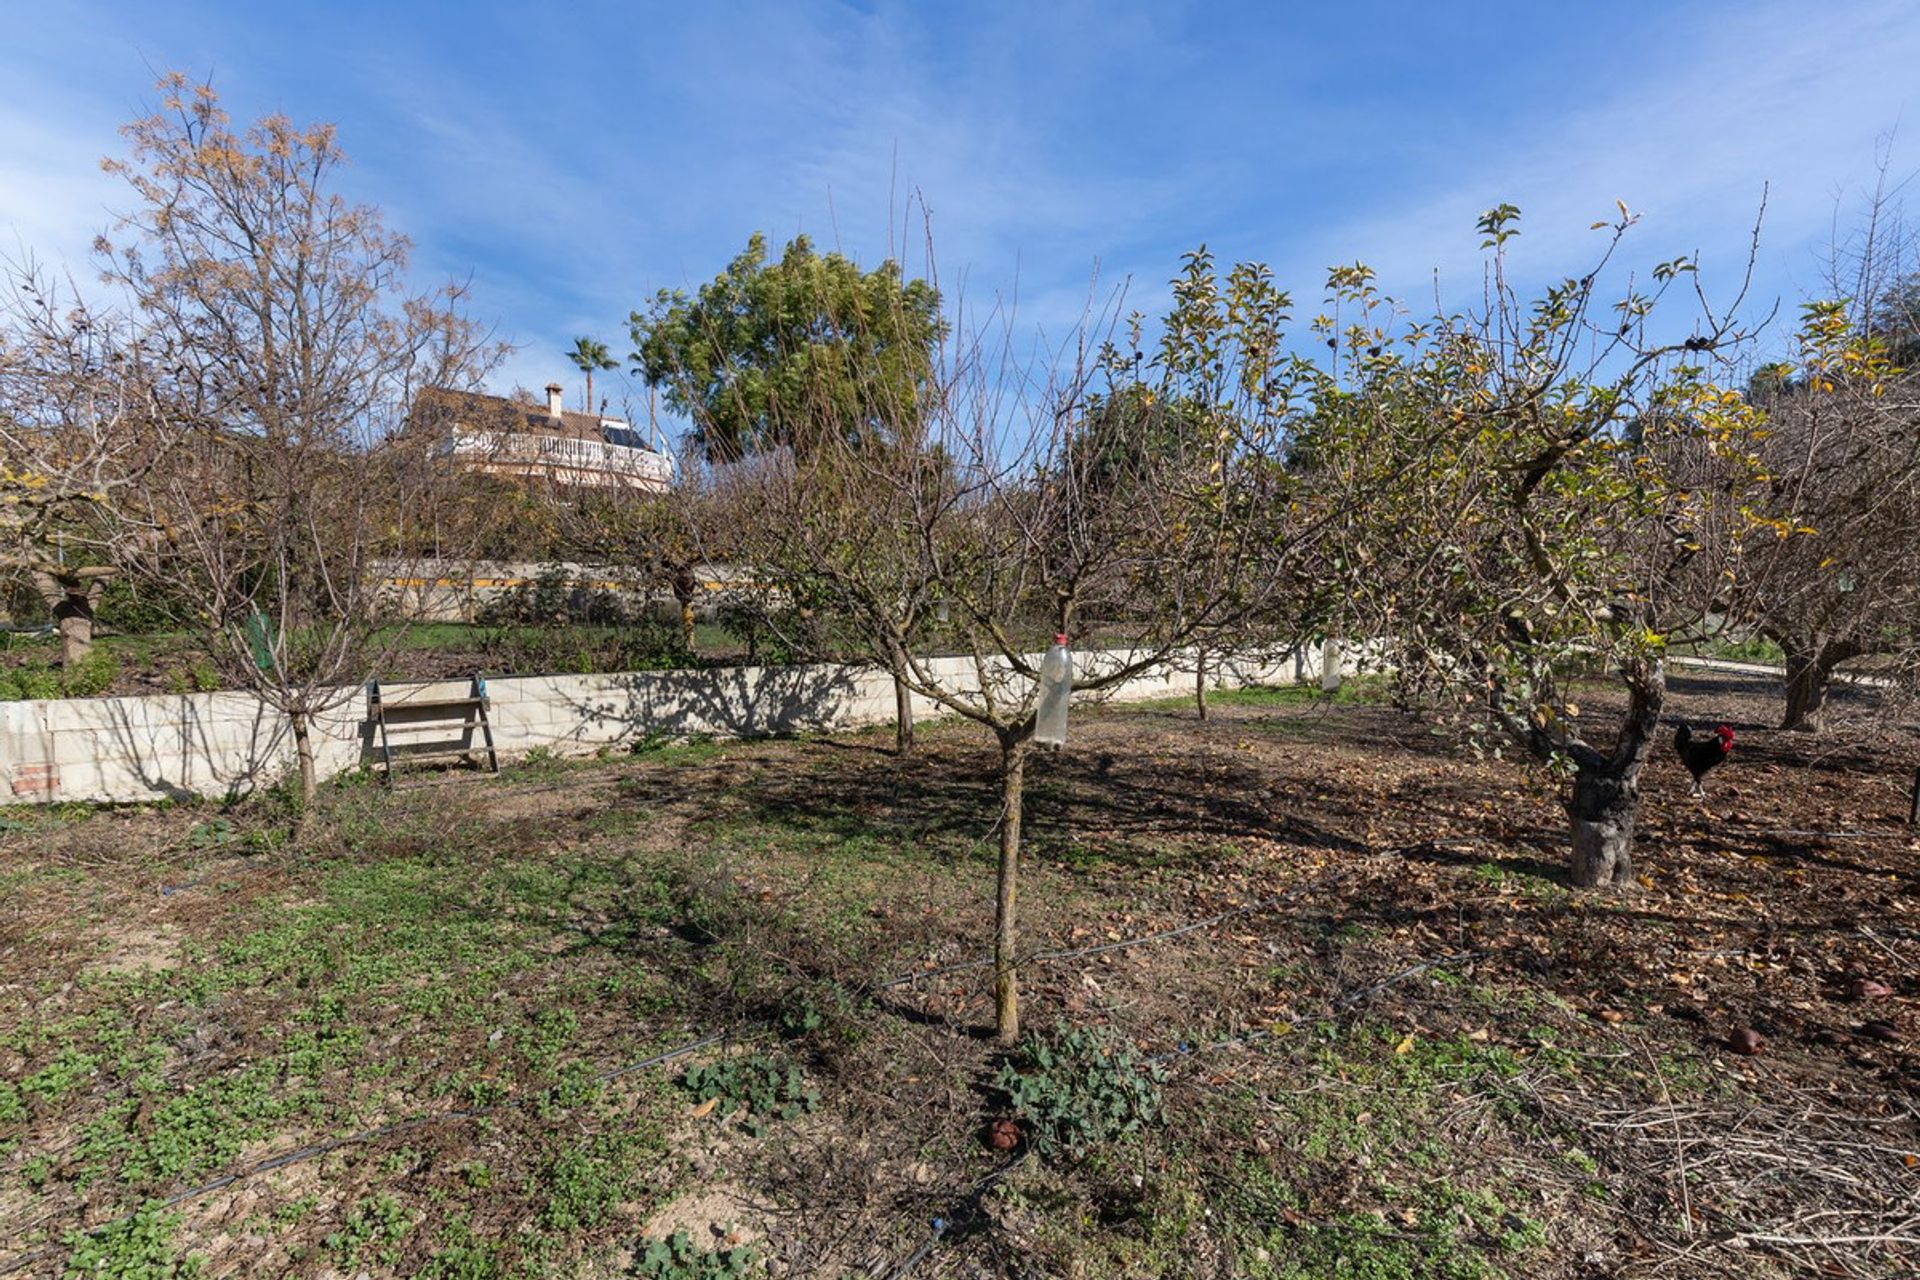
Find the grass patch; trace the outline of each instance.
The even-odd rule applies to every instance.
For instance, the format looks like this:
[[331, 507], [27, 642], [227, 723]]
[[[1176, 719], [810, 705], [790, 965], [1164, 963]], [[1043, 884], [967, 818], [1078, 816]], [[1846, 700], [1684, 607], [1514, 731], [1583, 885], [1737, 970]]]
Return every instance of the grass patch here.
[[180, 1256], [173, 1237], [179, 1225], [179, 1215], [164, 1213], [156, 1203], [143, 1206], [128, 1220], [110, 1225], [94, 1234], [72, 1231], [64, 1238], [70, 1250], [61, 1274], [65, 1276], [97, 1276], [132, 1280], [191, 1280], [205, 1274], [205, 1259], [198, 1255]]
[[636, 740], [629, 749], [631, 755], [652, 764], [665, 766], [699, 764], [723, 755], [729, 744], [719, 740], [704, 737], [678, 738], [657, 734], [647, 734]]
[[1699, 657], [1773, 665], [1777, 666], [1784, 663], [1785, 658], [1783, 649], [1771, 639], [1758, 635], [1740, 639], [1723, 637], [1699, 644], [1682, 646], [1680, 650]]
[[[1321, 690], [1317, 680], [1279, 685], [1256, 685], [1233, 689], [1209, 689], [1207, 695], [1208, 708], [1276, 709], [1321, 706], [1381, 705], [1390, 701], [1390, 689], [1385, 676], [1359, 675], [1345, 678], [1339, 688], [1329, 692]], [[1191, 695], [1161, 698], [1126, 705], [1157, 710], [1193, 709], [1194, 700]]]

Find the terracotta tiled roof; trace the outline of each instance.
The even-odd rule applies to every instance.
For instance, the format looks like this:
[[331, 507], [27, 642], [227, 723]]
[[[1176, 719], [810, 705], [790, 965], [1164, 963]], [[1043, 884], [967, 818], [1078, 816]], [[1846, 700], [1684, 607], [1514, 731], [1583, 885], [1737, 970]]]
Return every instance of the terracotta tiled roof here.
[[420, 393], [415, 405], [416, 426], [437, 431], [456, 424], [470, 431], [491, 431], [550, 435], [583, 440], [606, 441], [599, 416], [566, 409], [558, 420], [549, 415], [543, 406], [526, 404], [505, 397], [430, 387]]

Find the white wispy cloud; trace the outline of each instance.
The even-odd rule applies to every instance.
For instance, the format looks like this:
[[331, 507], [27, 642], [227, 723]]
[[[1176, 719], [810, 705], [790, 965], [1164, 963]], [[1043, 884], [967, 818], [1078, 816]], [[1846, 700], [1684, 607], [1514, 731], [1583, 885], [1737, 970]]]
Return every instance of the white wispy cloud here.
[[1593, 221], [1614, 216], [1616, 198], [1644, 216], [1630, 243], [1640, 266], [1698, 250], [1709, 291], [1728, 297], [1744, 271], [1750, 231], [1764, 195], [1766, 207], [1755, 303], [1764, 309], [1776, 293], [1815, 285], [1812, 253], [1826, 241], [1839, 202], [1843, 207], [1871, 174], [1876, 142], [1915, 102], [1920, 33], [1911, 5], [1886, 2], [1847, 6], [1780, 5], [1693, 9], [1632, 76], [1595, 101], [1516, 104], [1509, 129], [1462, 141], [1451, 173], [1388, 192], [1354, 218], [1295, 243], [1283, 266], [1299, 285], [1318, 286], [1326, 266], [1363, 257], [1395, 290], [1430, 300], [1433, 271], [1446, 291], [1477, 290], [1481, 277], [1475, 217], [1503, 200], [1525, 212], [1514, 260], [1537, 278], [1581, 273], [1601, 247], [1603, 234], [1588, 229]]
[[777, 240], [802, 231], [871, 263], [890, 251], [920, 258], [916, 200], [929, 209], [943, 286], [980, 308], [997, 295], [1017, 302], [1018, 322], [1059, 338], [1094, 303], [1128, 281], [1128, 305], [1157, 310], [1181, 252], [1205, 239], [1226, 257], [1261, 257], [1309, 309], [1329, 264], [1364, 256], [1394, 290], [1423, 299], [1435, 268], [1449, 286], [1478, 286], [1477, 213], [1503, 199], [1526, 211], [1517, 263], [1539, 278], [1579, 271], [1596, 245], [1586, 226], [1622, 198], [1646, 216], [1632, 243], [1639, 262], [1701, 249], [1710, 286], [1738, 273], [1762, 183], [1772, 181], [1761, 291], [1812, 284], [1811, 246], [1825, 237], [1836, 197], [1868, 177], [1875, 138], [1912, 106], [1920, 36], [1909, 5], [1883, 0], [1821, 6], [1703, 3], [1638, 17], [1630, 45], [1508, 93], [1530, 52], [1523, 38], [1424, 69], [1424, 103], [1393, 82], [1423, 51], [1364, 12], [1317, 26], [1258, 7], [1149, 4], [948, 7], [768, 2], [727, 11], [584, 4], [562, 23], [500, 6], [402, 6], [360, 26], [304, 11], [263, 23], [257, 13], [208, 0], [178, 15], [97, 9], [35, 19], [0, 63], [14, 90], [0, 110], [0, 238], [85, 267], [85, 247], [120, 194], [96, 166], [158, 66], [212, 72], [239, 117], [281, 107], [302, 118], [337, 118], [355, 164], [342, 181], [416, 239], [421, 280], [472, 274], [475, 308], [523, 346], [495, 383], [577, 382], [560, 353], [581, 332], [625, 348], [625, 315], [660, 287], [688, 287], [713, 275], [756, 229]]

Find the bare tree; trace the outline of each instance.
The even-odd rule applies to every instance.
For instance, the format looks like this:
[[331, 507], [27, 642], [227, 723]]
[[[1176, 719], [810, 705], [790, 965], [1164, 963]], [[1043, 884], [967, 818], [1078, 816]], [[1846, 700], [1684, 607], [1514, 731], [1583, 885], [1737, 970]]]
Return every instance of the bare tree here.
[[175, 74], [160, 81], [161, 109], [126, 126], [131, 155], [105, 165], [128, 182], [139, 202], [98, 245], [109, 280], [126, 290], [143, 322], [178, 365], [169, 412], [189, 426], [189, 437], [143, 485], [143, 519], [160, 534], [130, 549], [129, 564], [191, 597], [195, 623], [225, 676], [289, 717], [304, 799], [315, 792], [312, 718], [354, 694], [401, 641], [375, 564], [422, 550], [443, 468], [402, 426], [422, 386], [469, 387], [500, 355], [459, 311], [463, 291], [452, 285], [427, 295], [408, 291], [408, 241], [386, 229], [377, 210], [348, 202], [329, 188], [344, 158], [331, 125], [301, 127], [277, 114], [236, 132], [211, 90]]
[[1826, 267], [1827, 298], [1806, 303], [1792, 359], [1760, 368], [1751, 381], [1751, 396], [1768, 414], [1768, 430], [1760, 447], [1777, 516], [1772, 537], [1757, 538], [1730, 605], [1735, 618], [1780, 645], [1786, 664], [1785, 730], [1819, 730], [1833, 676], [1843, 664], [1872, 656], [1881, 677], [1911, 675], [1920, 664], [1920, 415], [1920, 375], [1900, 367], [1915, 349], [1912, 298], [1920, 293], [1920, 259], [1915, 256], [1915, 234], [1888, 193], [1883, 175], [1855, 234], [1833, 246]]
[[[726, 530], [731, 522], [710, 519], [702, 511], [709, 497], [697, 483], [677, 485], [668, 491], [614, 485], [584, 489], [562, 484], [539, 484], [534, 491], [545, 506], [555, 530], [555, 542], [575, 557], [616, 571], [649, 608], [670, 601], [675, 618], [677, 644], [686, 661], [695, 654], [699, 602], [707, 592], [710, 546], [725, 546], [723, 539], [701, 532], [703, 524]], [[694, 461], [690, 452], [682, 466], [683, 473]]]
[[[1018, 1035], [1018, 900], [1025, 778], [1033, 750], [1039, 675], [1036, 653], [1056, 633], [1092, 650], [1075, 663], [1074, 694], [1091, 698], [1157, 668], [1191, 643], [1230, 632], [1261, 609], [1315, 544], [1317, 526], [1302, 518], [1284, 462], [1296, 369], [1278, 346], [1288, 302], [1258, 267], [1237, 268], [1222, 286], [1204, 252], [1191, 258], [1163, 346], [1148, 359], [1135, 325], [1125, 352], [1100, 342], [1091, 323], [1058, 360], [1014, 360], [1007, 319], [943, 341], [936, 375], [924, 393], [886, 402], [884, 429], [856, 440], [824, 421], [791, 433], [811, 445], [732, 479], [731, 507], [756, 513], [756, 528], [740, 548], [757, 577], [847, 624], [848, 642], [906, 689], [990, 731], [1000, 751], [999, 861], [995, 905], [995, 1021], [1002, 1040]], [[942, 612], [941, 638], [961, 659], [930, 658], [914, 632]]]
[[1786, 662], [1785, 730], [1819, 730], [1831, 681], [1842, 664], [1871, 655], [1880, 655], [1883, 677], [1920, 659], [1920, 476], [1920, 382], [1895, 372], [1878, 341], [1854, 328], [1838, 303], [1809, 305], [1797, 375], [1767, 379], [1756, 395], [1768, 412], [1769, 432], [1764, 451], [1774, 493], [1787, 512], [1772, 538], [1758, 538], [1733, 609], [1758, 632], [1780, 644]]
[[833, 441], [800, 455], [784, 449], [707, 472], [708, 493], [697, 535], [715, 558], [728, 560], [746, 581], [734, 589], [735, 606], [746, 610], [791, 653], [808, 659], [870, 662], [889, 673], [894, 687], [896, 755], [912, 754], [915, 728], [910, 671], [915, 652], [925, 653], [928, 626], [948, 603], [924, 572], [924, 535], [943, 515], [930, 509], [959, 500], [953, 476], [939, 474], [947, 459], [912, 443]]
[[91, 648], [95, 607], [105, 582], [116, 572], [113, 547], [145, 532], [130, 525], [125, 500], [165, 452], [178, 431], [160, 395], [162, 355], [129, 318], [90, 309], [71, 288], [63, 288], [29, 263], [10, 268], [0, 300], [0, 574], [25, 578], [46, 601], [60, 632], [63, 667], [84, 662]]

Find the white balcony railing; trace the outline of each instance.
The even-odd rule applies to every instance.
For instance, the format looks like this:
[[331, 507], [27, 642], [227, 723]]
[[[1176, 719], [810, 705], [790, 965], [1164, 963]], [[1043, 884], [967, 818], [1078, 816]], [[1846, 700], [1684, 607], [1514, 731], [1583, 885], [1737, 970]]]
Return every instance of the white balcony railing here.
[[587, 485], [619, 485], [666, 488], [672, 481], [671, 463], [665, 455], [653, 451], [553, 435], [500, 432], [456, 432], [444, 447], [445, 452], [483, 468], [515, 472], [542, 471], [557, 473], [556, 478]]

